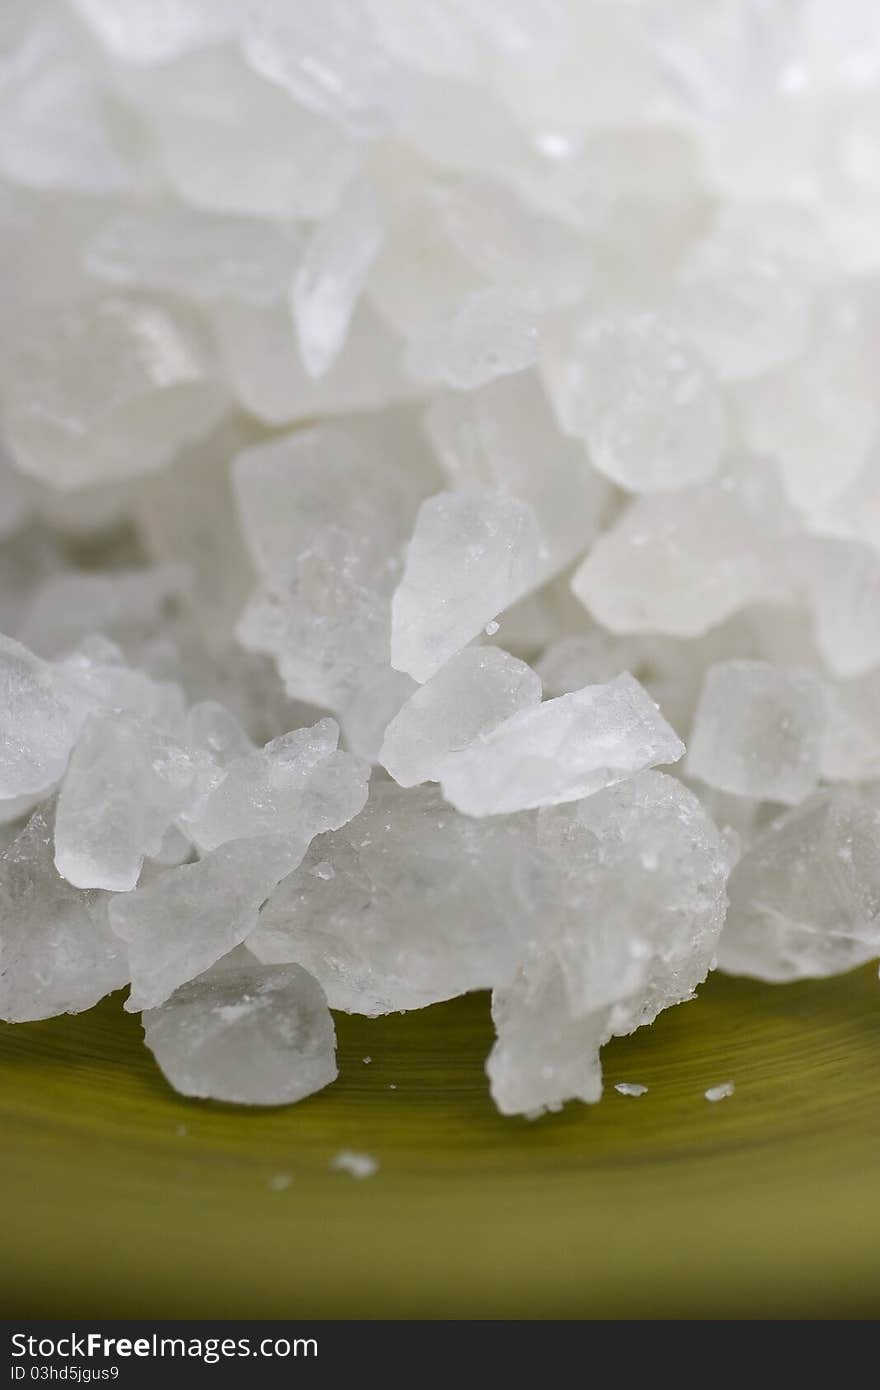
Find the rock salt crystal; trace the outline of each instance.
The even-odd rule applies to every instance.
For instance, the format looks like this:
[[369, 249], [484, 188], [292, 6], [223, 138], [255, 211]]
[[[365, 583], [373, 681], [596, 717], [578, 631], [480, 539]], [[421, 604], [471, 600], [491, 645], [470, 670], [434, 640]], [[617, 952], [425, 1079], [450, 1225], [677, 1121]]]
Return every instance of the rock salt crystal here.
[[[7, 294], [0, 329], [0, 849], [0, 1016], [16, 1022], [83, 1010], [126, 983], [158, 1066], [182, 1094], [252, 1105], [288, 1104], [332, 1083], [336, 1070], [332, 1008], [376, 1016], [490, 989], [497, 1036], [486, 1068], [500, 1110], [530, 1116], [602, 1095], [601, 1047], [690, 997], [712, 967], [775, 982], [839, 973], [880, 957], [880, 529], [877, 379], [880, 42], [870, 0], [646, 0], [621, 6], [542, 0], [296, 0], [14, 0], [0, 23], [0, 252]], [[334, 1166], [368, 1177], [376, 1159], [344, 1149]], [[266, 1170], [261, 1182], [281, 1193], [291, 1174]]]

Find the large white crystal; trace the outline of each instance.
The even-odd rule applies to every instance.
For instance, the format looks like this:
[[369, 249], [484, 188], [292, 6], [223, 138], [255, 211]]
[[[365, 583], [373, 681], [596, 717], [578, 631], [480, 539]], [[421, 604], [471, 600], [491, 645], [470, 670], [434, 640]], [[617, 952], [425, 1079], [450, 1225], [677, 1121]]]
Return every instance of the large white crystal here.
[[45, 792], [57, 783], [64, 772], [71, 751], [91, 710], [123, 707], [147, 716], [173, 721], [180, 712], [178, 692], [122, 665], [113, 644], [96, 643], [82, 648], [57, 663], [45, 661], [12, 638], [0, 637], [0, 800]]
[[555, 867], [555, 891], [546, 904], [547, 919], [510, 987], [495, 992], [492, 1011], [499, 1037], [486, 1063], [493, 1095], [503, 1113], [529, 1113], [558, 1108], [566, 1099], [599, 1100], [602, 1088], [599, 1049], [612, 1035], [628, 1033], [653, 1020], [661, 1010], [690, 997], [711, 966], [726, 908], [727, 849], [696, 797], [667, 775], [649, 772], [576, 803], [542, 811], [538, 819], [540, 847]]
[[465, 748], [517, 712], [541, 704], [541, 679], [524, 663], [499, 648], [475, 647], [461, 651], [410, 696], [386, 728], [379, 760], [403, 788], [441, 777], [445, 756]]
[[628, 672], [603, 685], [589, 686], [515, 714], [459, 752], [448, 753], [440, 768], [443, 795], [460, 811], [476, 816], [495, 815], [578, 800], [654, 765], [677, 762], [685, 748], [650, 697]]
[[724, 408], [714, 380], [700, 356], [671, 323], [648, 311], [589, 319], [577, 330], [558, 375], [551, 373], [551, 388], [563, 426], [586, 443], [595, 466], [620, 485], [639, 494], [674, 490], [710, 477], [718, 466], [726, 440]]
[[9, 444], [20, 469], [64, 491], [154, 470], [170, 462], [177, 448], [214, 425], [224, 407], [225, 391], [216, 375], [212, 347], [203, 325], [180, 305], [171, 306], [140, 299], [109, 295], [34, 318], [17, 344], [0, 387]]
[[733, 660], [712, 665], [707, 672], [688, 745], [687, 772], [712, 786], [737, 795], [794, 805], [802, 801], [815, 789], [820, 769], [820, 754], [826, 719], [825, 700], [822, 683], [809, 669], [779, 668], [763, 661]]
[[421, 504], [407, 552], [404, 573], [392, 599], [391, 665], [423, 683], [499, 614], [536, 584], [542, 564], [543, 541], [532, 506], [512, 496], [475, 485], [457, 492], [440, 493]]
[[225, 843], [196, 863], [168, 869], [131, 893], [115, 895], [109, 904], [110, 924], [114, 933], [127, 944], [132, 988], [126, 1007], [130, 1012], [157, 1007], [180, 986], [206, 970], [249, 936], [256, 926], [260, 907], [277, 883], [299, 864], [306, 846], [283, 836]]
[[756, 377], [797, 357], [807, 343], [809, 301], [806, 289], [784, 255], [775, 254], [772, 246], [762, 245], [760, 239], [735, 224], [718, 230], [689, 253], [677, 275], [674, 316], [721, 379], [733, 380]]
[[178, 196], [195, 208], [283, 220], [322, 218], [332, 210], [358, 165], [358, 148], [327, 119], [290, 101], [286, 93], [251, 70], [234, 48], [217, 46], [192, 51], [144, 70], [126, 68], [118, 77], [125, 96], [148, 125], [160, 167]]
[[536, 847], [532, 818], [480, 821], [459, 815], [444, 802], [437, 788], [427, 786], [405, 791], [391, 782], [375, 782], [363, 813], [339, 831], [317, 838], [300, 865], [271, 895], [247, 944], [263, 962], [298, 962], [321, 982], [331, 1007], [371, 1015], [421, 1007], [465, 992], [510, 982], [553, 886]]
[[479, 484], [500, 489], [532, 504], [547, 550], [546, 572], [551, 574], [581, 555], [593, 540], [604, 516], [610, 491], [580, 442], [563, 435], [554, 417], [537, 373], [529, 370], [498, 378], [473, 392], [436, 392], [424, 416], [426, 429], [453, 486], [458, 487]]
[[124, 945], [111, 933], [107, 918], [108, 895], [95, 891], [79, 891], [60, 877], [53, 863], [53, 812], [47, 803], [33, 815], [26, 826], [0, 855], [0, 1017], [15, 1022], [44, 1018], [65, 1012], [76, 1013], [92, 1007], [101, 997], [125, 984], [129, 977]]
[[55, 823], [55, 864], [60, 874], [78, 888], [100, 888], [114, 892], [128, 892], [136, 887], [145, 857], [158, 855], [170, 824], [187, 809], [197, 793], [200, 768], [197, 760], [143, 719], [118, 711], [93, 713], [86, 722], [73, 751], [59, 795]]
[[714, 481], [669, 494], [637, 498], [597, 540], [571, 581], [573, 590], [599, 623], [616, 633], [659, 632], [686, 637], [700, 635], [749, 603], [775, 599], [787, 590], [786, 554], [781, 542], [793, 531], [772, 469], [764, 460], [731, 468]]
[[143, 1012], [144, 1038], [168, 1082], [184, 1095], [250, 1105], [280, 1105], [295, 1102], [331, 1083], [336, 1078], [335, 1029], [321, 986], [298, 965], [266, 966], [235, 954], [178, 989], [163, 1005]]
[[729, 973], [776, 981], [839, 974], [880, 955], [880, 816], [875, 795], [852, 788], [834, 788], [823, 791], [771, 823], [734, 868], [729, 881], [730, 909], [717, 954], [720, 967]]

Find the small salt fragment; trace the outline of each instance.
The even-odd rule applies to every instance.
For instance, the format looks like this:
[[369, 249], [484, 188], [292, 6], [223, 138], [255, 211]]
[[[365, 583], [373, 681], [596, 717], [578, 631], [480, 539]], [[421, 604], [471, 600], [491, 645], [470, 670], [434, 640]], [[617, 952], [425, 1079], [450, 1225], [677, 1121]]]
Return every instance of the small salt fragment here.
[[542, 558], [543, 543], [533, 508], [512, 496], [474, 486], [458, 492], [440, 493], [421, 504], [408, 548], [403, 576], [392, 600], [391, 665], [422, 683], [435, 673], [446, 661], [482, 631], [487, 621], [521, 597], [536, 583]]
[[717, 1102], [733, 1095], [735, 1091], [735, 1086], [733, 1081], [728, 1081], [706, 1089], [704, 1094], [707, 1101], [712, 1102]]
[[614, 1090], [624, 1096], [639, 1097], [647, 1093], [649, 1088], [643, 1084], [635, 1083], [619, 1082], [614, 1085]]
[[497, 620], [493, 620], [484, 627], [484, 634], [490, 637], [496, 635], [500, 628], [500, 624]]
[[473, 390], [496, 378], [523, 371], [536, 361], [538, 353], [538, 330], [519, 296], [503, 289], [479, 290], [470, 295], [451, 318], [432, 325], [409, 343], [406, 359], [408, 370], [416, 381], [464, 391]]
[[366, 1153], [346, 1149], [338, 1152], [330, 1164], [331, 1168], [337, 1171], [345, 1172], [358, 1179], [368, 1178], [374, 1175], [379, 1169], [379, 1164], [376, 1158]]
[[292, 1180], [292, 1176], [288, 1173], [279, 1173], [271, 1176], [267, 1184], [270, 1189], [275, 1192], [281, 1192], [285, 1191], [291, 1186]]
[[365, 1064], [369, 1064], [373, 1061], [371, 1056], [364, 1056], [361, 1061]]

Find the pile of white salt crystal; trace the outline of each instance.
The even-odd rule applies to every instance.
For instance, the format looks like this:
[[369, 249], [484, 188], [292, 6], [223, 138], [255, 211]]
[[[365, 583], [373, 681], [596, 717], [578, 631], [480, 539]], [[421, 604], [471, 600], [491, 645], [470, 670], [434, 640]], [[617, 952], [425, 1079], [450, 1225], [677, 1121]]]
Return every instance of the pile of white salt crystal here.
[[0, 22], [0, 434], [0, 1016], [16, 1022], [83, 1010], [125, 984], [160, 1068], [182, 1093], [258, 1105], [297, 1101], [336, 1077], [333, 1009], [377, 1016], [489, 988], [497, 1036], [486, 1070], [499, 1109], [530, 1114], [601, 1095], [600, 1047], [690, 996], [712, 967], [775, 981], [841, 972], [880, 955], [880, 248], [880, 20], [873, 0], [436, 0], [6, 0]]

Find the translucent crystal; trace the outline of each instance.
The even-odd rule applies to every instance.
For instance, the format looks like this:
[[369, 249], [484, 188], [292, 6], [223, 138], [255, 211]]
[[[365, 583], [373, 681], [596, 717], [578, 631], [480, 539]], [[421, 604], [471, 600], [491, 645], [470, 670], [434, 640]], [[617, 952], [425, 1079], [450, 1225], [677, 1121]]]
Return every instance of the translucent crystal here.
[[30, 6], [23, 32], [4, 43], [3, 83], [0, 92], [0, 174], [27, 186], [95, 195], [112, 195], [129, 189], [132, 181], [123, 146], [114, 129], [103, 91], [89, 62], [82, 36], [63, 14], [52, 14], [52, 7]]
[[296, 6], [267, 6], [256, 10], [244, 38], [244, 55], [255, 71], [286, 90], [299, 103], [332, 119], [348, 132], [364, 138], [378, 133], [394, 120], [405, 94], [402, 77], [381, 47], [367, 10], [355, 0], [299, 0]]
[[733, 869], [729, 884], [730, 906], [718, 953], [719, 966], [729, 973], [776, 981], [839, 974], [880, 955], [880, 813], [871, 794], [840, 787], [827, 789], [772, 822]]
[[187, 587], [188, 576], [184, 567], [157, 567], [136, 570], [116, 570], [111, 573], [68, 571], [51, 576], [35, 589], [20, 631], [22, 642], [43, 657], [58, 657], [68, 652], [95, 632], [115, 642], [131, 642], [155, 632], [173, 603]]
[[185, 819], [186, 829], [202, 851], [213, 850], [226, 842], [260, 836], [286, 835], [305, 846], [316, 834], [338, 828], [361, 810], [367, 798], [368, 767], [350, 754], [337, 751], [339, 727], [332, 719], [324, 719], [313, 727], [293, 731], [256, 750], [230, 760], [223, 773], [204, 800]]
[[128, 892], [136, 886], [145, 857], [158, 855], [171, 822], [185, 811], [197, 793], [199, 764], [184, 750], [141, 718], [115, 711], [90, 714], [75, 745], [58, 799], [55, 826], [55, 863], [59, 873], [76, 887]]
[[0, 638], [0, 717], [3, 727], [0, 797], [11, 798], [44, 792], [58, 780], [65, 770], [70, 752], [91, 707], [88, 697], [75, 682], [10, 638]]
[[2, 385], [8, 442], [20, 469], [63, 490], [156, 470], [169, 462], [178, 446], [210, 428], [223, 410], [224, 390], [215, 376], [210, 344], [200, 323], [182, 309], [139, 300], [110, 296], [35, 319], [17, 346]]
[[124, 945], [111, 933], [107, 920], [107, 896], [100, 892], [81, 892], [59, 876], [53, 862], [53, 815], [51, 805], [44, 805], [33, 815], [23, 830], [0, 854], [0, 1018], [17, 1022], [88, 1010], [105, 994], [122, 986], [129, 979]]
[[214, 215], [168, 204], [120, 214], [102, 227], [85, 248], [85, 269], [94, 279], [126, 289], [149, 289], [209, 303], [224, 299], [259, 305], [270, 304], [286, 291], [301, 249], [299, 235], [270, 221]]
[[217, 46], [191, 52], [143, 71], [128, 69], [118, 77], [125, 96], [148, 124], [160, 166], [178, 196], [194, 207], [220, 212], [286, 220], [322, 218], [332, 210], [358, 165], [357, 147], [327, 119], [292, 102], [284, 91], [251, 70], [233, 47]]
[[707, 672], [688, 745], [686, 772], [725, 792], [797, 806], [816, 788], [820, 767], [820, 752], [825, 725], [825, 702], [822, 684], [813, 672], [803, 669], [779, 668], [762, 661], [731, 660], [711, 666]]
[[430, 326], [410, 342], [406, 358], [407, 368], [415, 380], [423, 383], [448, 386], [457, 390], [472, 390], [498, 377], [525, 370], [536, 361], [538, 353], [538, 331], [528, 312], [524, 309], [520, 297], [507, 290], [492, 288], [478, 291], [469, 296], [451, 317]]
[[548, 952], [542, 959], [536, 956], [520, 971], [510, 988], [493, 992], [492, 1013], [497, 1039], [486, 1065], [492, 1097], [502, 1114], [525, 1114], [532, 1119], [547, 1110], [559, 1110], [566, 1100], [577, 1099], [589, 1104], [601, 1100], [602, 1076], [599, 1049], [607, 1039], [600, 1021], [572, 1017], [567, 1000], [563, 972], [556, 958]]
[[318, 226], [307, 244], [293, 280], [291, 303], [302, 361], [311, 377], [322, 377], [336, 359], [345, 342], [354, 309], [372, 263], [379, 251], [384, 235], [383, 216], [372, 189], [365, 183], [355, 183], [345, 194], [338, 207]]
[[[235, 464], [235, 483], [244, 534], [262, 581], [241, 619], [238, 634], [247, 647], [273, 655], [290, 694], [334, 710], [345, 722], [346, 731], [370, 754], [377, 752], [384, 727], [413, 688], [407, 677], [390, 671], [391, 597], [400, 572], [402, 545], [415, 511], [419, 491], [415, 481], [366, 450], [349, 434], [325, 427], [288, 436], [242, 454]], [[386, 447], [394, 436], [386, 420]]]
[[486, 1064], [493, 1096], [502, 1112], [533, 1114], [558, 1107], [570, 1098], [595, 1103], [603, 1091], [599, 1049], [610, 1038], [652, 1021], [661, 1010], [690, 997], [711, 966], [726, 909], [727, 848], [697, 799], [670, 776], [649, 772], [576, 803], [542, 811], [538, 819], [540, 846], [556, 868], [553, 891], [538, 942], [530, 949], [512, 985], [493, 994], [493, 1014], [498, 1038]]
[[659, 632], [685, 637], [700, 635], [749, 603], [773, 599], [787, 590], [786, 555], [780, 543], [792, 530], [773, 471], [765, 462], [729, 469], [715, 481], [667, 495], [636, 499], [598, 539], [573, 577], [571, 589], [600, 623], [616, 633]]
[[345, 344], [333, 364], [318, 381], [310, 376], [303, 363], [287, 295], [265, 307], [225, 301], [216, 305], [214, 317], [224, 367], [233, 391], [244, 408], [267, 423], [276, 425], [386, 406], [411, 394], [412, 386], [403, 373], [401, 341], [368, 304], [360, 305], [353, 316]]
[[365, 811], [339, 831], [317, 838], [299, 867], [271, 895], [247, 944], [265, 962], [297, 961], [321, 982], [331, 1007], [371, 1015], [415, 1008], [511, 979], [534, 926], [535, 916], [551, 886], [537, 851], [531, 818], [479, 822], [458, 814], [444, 802], [437, 788], [427, 786], [405, 791], [391, 782], [374, 782]]
[[517, 712], [541, 703], [541, 683], [539, 677], [524, 663], [498, 648], [475, 647], [462, 650], [410, 696], [386, 728], [379, 760], [401, 786], [407, 787], [440, 777], [446, 754], [461, 750]]
[[580, 238], [561, 222], [540, 214], [502, 184], [470, 176], [434, 181], [427, 192], [436, 217], [454, 247], [489, 281], [500, 286], [521, 285], [529, 305], [536, 312], [567, 307], [580, 301], [590, 286], [590, 263]]
[[656, 492], [678, 489], [711, 476], [718, 466], [727, 435], [722, 401], [713, 379], [697, 352], [669, 321], [644, 311], [589, 320], [578, 330], [559, 374], [551, 373], [551, 389], [561, 421], [568, 432], [584, 440], [595, 465], [612, 480], [633, 492]]
[[830, 670], [840, 677], [858, 676], [880, 665], [880, 633], [877, 629], [876, 616], [880, 585], [880, 554], [874, 548], [860, 543], [825, 539], [819, 543], [808, 544], [803, 560], [803, 575], [814, 623], [817, 644]]
[[[794, 360], [741, 385], [737, 393], [737, 410], [745, 440], [755, 452], [773, 458], [781, 472], [787, 494], [795, 505], [806, 510], [821, 508], [842, 494], [863, 469], [878, 432], [878, 410], [872, 366], [872, 349], [877, 329], [877, 312], [875, 300], [847, 285], [824, 292], [816, 308], [806, 346]], [[836, 459], [834, 469], [828, 468], [828, 457]]]
[[[472, 392], [436, 392], [425, 414], [426, 429], [453, 487], [481, 484], [506, 491], [533, 505], [547, 550], [546, 573], [553, 573], [582, 554], [595, 536], [606, 508], [609, 490], [580, 442], [565, 437], [557, 425], [536, 371], [526, 371], [499, 378]], [[534, 467], [537, 458], [543, 461], [539, 470]]]
[[755, 377], [798, 356], [807, 344], [810, 300], [806, 288], [785, 258], [735, 225], [717, 232], [697, 245], [686, 258], [678, 273], [674, 313], [678, 322], [721, 379], [732, 380]]
[[880, 672], [875, 671], [857, 679], [825, 683], [826, 723], [820, 755], [822, 777], [834, 781], [872, 781], [880, 779]]
[[379, 1166], [378, 1162], [372, 1155], [353, 1150], [345, 1149], [338, 1152], [335, 1156], [331, 1165], [334, 1170], [348, 1173], [356, 1179], [363, 1179], [373, 1176], [378, 1170]]
[[109, 907], [111, 929], [128, 947], [132, 988], [126, 1007], [129, 1011], [154, 1008], [165, 1001], [178, 987], [201, 974], [249, 936], [257, 924], [260, 907], [275, 886], [301, 861], [305, 846], [287, 838], [271, 837], [233, 842], [223, 845], [195, 863], [168, 869], [133, 892], [114, 896]]
[[407, 551], [404, 573], [392, 599], [391, 665], [423, 682], [482, 630], [485, 624], [535, 585], [540, 573], [544, 544], [532, 506], [509, 495], [473, 485], [458, 492], [443, 492], [422, 503]]
[[578, 800], [654, 765], [678, 761], [685, 748], [648, 695], [634, 678], [626, 672], [604, 685], [589, 686], [515, 714], [461, 751], [448, 753], [440, 769], [443, 794], [459, 811], [476, 816], [494, 815]]
[[129, 62], [152, 63], [175, 55], [189, 48], [217, 40], [231, 25], [227, 0], [175, 0], [117, 0], [72, 0], [73, 5], [107, 47], [120, 58]]
[[57, 663], [46, 662], [12, 639], [0, 636], [0, 727], [3, 733], [0, 761], [0, 800], [42, 793], [51, 788], [63, 775], [71, 751], [92, 709], [125, 707], [145, 715], [174, 718], [179, 712], [179, 693], [117, 663], [119, 654], [110, 644], [96, 643]]
[[145, 1040], [167, 1080], [183, 1095], [251, 1105], [277, 1105], [295, 1102], [331, 1083], [337, 1077], [334, 1024], [319, 984], [297, 965], [263, 966], [253, 960], [234, 965], [223, 962], [179, 988], [165, 1003], [142, 1014]]

